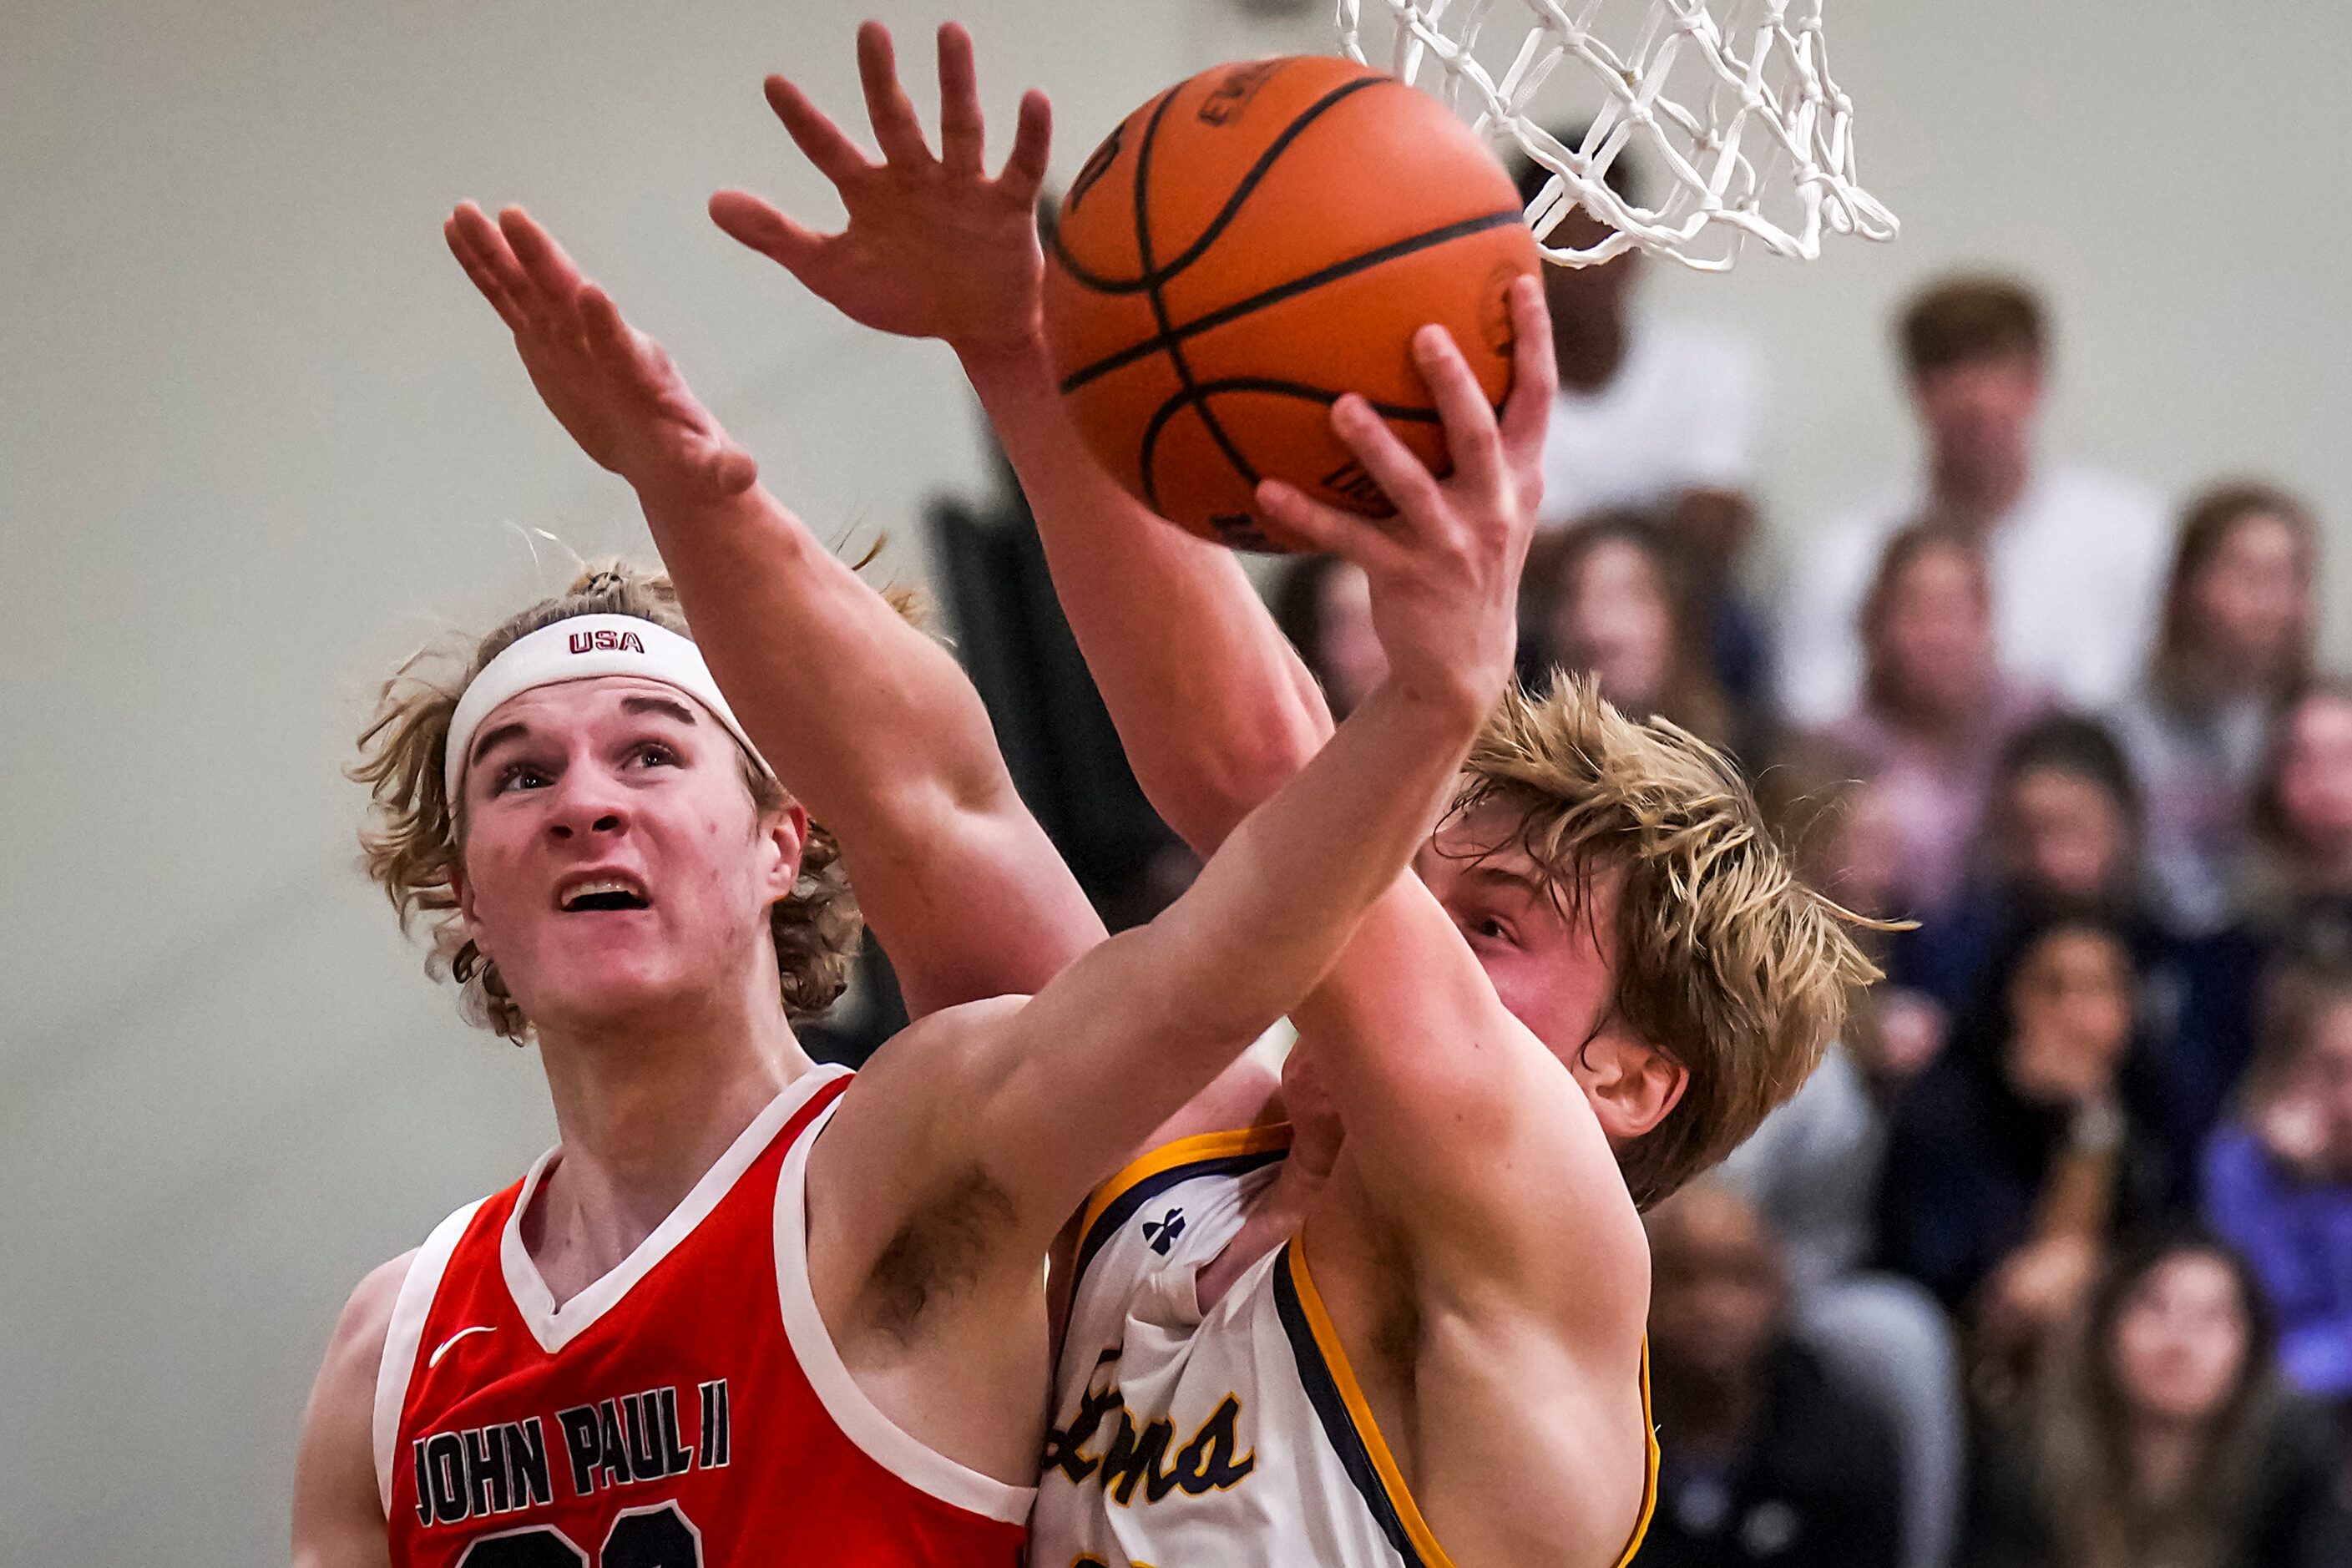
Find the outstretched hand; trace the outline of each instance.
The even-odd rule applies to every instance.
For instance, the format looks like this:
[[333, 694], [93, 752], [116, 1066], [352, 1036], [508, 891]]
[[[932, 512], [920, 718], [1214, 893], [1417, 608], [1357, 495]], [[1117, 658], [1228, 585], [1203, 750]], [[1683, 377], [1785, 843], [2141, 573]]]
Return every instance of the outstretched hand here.
[[898, 72], [890, 34], [872, 21], [858, 31], [857, 53], [868, 113], [884, 161], [876, 164], [800, 88], [781, 75], [767, 78], [765, 96], [798, 147], [835, 185], [848, 216], [845, 230], [830, 236], [808, 229], [761, 198], [733, 189], [717, 194], [709, 204], [712, 218], [730, 237], [782, 264], [810, 289], [859, 323], [898, 335], [940, 338], [966, 355], [1025, 344], [1039, 331], [1042, 265], [1034, 208], [1047, 171], [1051, 106], [1034, 89], [1022, 99], [1014, 143], [1001, 174], [988, 177], [971, 40], [961, 25], [947, 23], [938, 34], [942, 125], [940, 153], [934, 156]]
[[495, 224], [471, 202], [459, 206], [444, 226], [446, 242], [467, 275], [509, 328], [530, 379], [552, 414], [590, 458], [630, 482], [642, 497], [701, 501], [723, 500], [748, 489], [757, 479], [756, 461], [730, 437], [691, 392], [659, 343], [629, 326], [604, 291], [585, 279], [553, 238], [518, 206], [505, 208]]
[[1413, 336], [1412, 354], [1441, 416], [1454, 469], [1442, 480], [1431, 472], [1360, 395], [1341, 396], [1331, 408], [1332, 426], [1397, 510], [1393, 518], [1370, 519], [1321, 503], [1284, 481], [1266, 479], [1257, 488], [1256, 503], [1270, 519], [1316, 549], [1341, 553], [1368, 574], [1374, 628], [1390, 663], [1390, 679], [1410, 689], [1490, 705], [1507, 684], [1516, 657], [1517, 590], [1541, 491], [1540, 454], [1557, 380], [1541, 287], [1525, 277], [1512, 284], [1510, 300], [1515, 336], [1513, 387], [1498, 420], [1456, 343], [1442, 327], [1425, 326]]

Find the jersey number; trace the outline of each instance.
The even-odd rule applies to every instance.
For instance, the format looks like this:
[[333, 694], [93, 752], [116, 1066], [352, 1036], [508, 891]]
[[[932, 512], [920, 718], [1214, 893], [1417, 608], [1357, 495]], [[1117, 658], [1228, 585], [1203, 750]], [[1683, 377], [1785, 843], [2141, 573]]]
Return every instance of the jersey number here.
[[[700, 1568], [703, 1561], [699, 1532], [673, 1502], [624, 1512], [614, 1522], [595, 1560], [599, 1568]], [[479, 1537], [468, 1545], [457, 1568], [589, 1568], [591, 1559], [560, 1531], [540, 1525]]]

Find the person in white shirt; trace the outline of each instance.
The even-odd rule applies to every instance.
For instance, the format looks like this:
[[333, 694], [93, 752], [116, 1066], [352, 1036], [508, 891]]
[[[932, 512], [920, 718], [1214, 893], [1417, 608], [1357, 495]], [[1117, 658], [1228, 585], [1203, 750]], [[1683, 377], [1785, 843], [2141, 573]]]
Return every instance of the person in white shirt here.
[[1780, 702], [1788, 717], [1804, 726], [1832, 721], [1853, 704], [1862, 673], [1856, 615], [1885, 539], [1902, 526], [1928, 518], [1982, 538], [1993, 584], [1996, 637], [2002, 664], [2019, 678], [2044, 684], [2081, 708], [2103, 708], [2122, 696], [2146, 663], [2169, 538], [2161, 497], [2144, 486], [2079, 465], [2039, 457], [2032, 437], [2047, 368], [2042, 306], [2029, 289], [2009, 279], [1966, 276], [1939, 280], [1915, 295], [1898, 330], [1915, 408], [1927, 438], [1926, 470], [1823, 525], [1795, 562], [1782, 602], [1777, 665]]

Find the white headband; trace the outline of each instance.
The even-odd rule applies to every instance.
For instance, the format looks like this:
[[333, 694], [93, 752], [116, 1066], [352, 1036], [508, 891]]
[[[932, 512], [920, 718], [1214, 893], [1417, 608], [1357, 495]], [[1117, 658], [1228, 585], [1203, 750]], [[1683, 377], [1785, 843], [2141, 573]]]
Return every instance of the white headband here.
[[728, 705], [694, 642], [643, 617], [615, 614], [594, 614], [566, 618], [520, 638], [490, 660], [467, 686], [457, 705], [446, 742], [445, 784], [453, 812], [460, 795], [476, 732], [489, 715], [513, 696], [539, 687], [614, 675], [632, 675], [668, 685], [695, 699], [719, 721], [763, 771], [772, 773]]

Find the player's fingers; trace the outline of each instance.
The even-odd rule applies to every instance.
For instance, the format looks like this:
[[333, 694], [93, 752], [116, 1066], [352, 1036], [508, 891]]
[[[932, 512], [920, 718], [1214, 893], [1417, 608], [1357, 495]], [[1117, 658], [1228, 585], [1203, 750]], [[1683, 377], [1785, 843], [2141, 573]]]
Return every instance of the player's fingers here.
[[506, 301], [527, 321], [538, 310], [537, 288], [513, 254], [503, 235], [476, 204], [467, 201], [454, 213], [447, 231], [465, 248], [464, 255], [496, 282]]
[[499, 229], [543, 300], [543, 309], [534, 312], [562, 325], [576, 322], [576, 299], [586, 279], [554, 238], [520, 206], [507, 206], [499, 215]]
[[1330, 412], [1333, 428], [1398, 511], [1417, 524], [1442, 502], [1436, 480], [1429, 469], [1362, 397], [1351, 394], [1339, 399]]
[[445, 242], [474, 286], [510, 330], [520, 331], [526, 328], [530, 321], [509, 296], [495, 272], [478, 256], [460, 228], [457, 217], [445, 221]]
[[1456, 475], [1474, 489], [1484, 489], [1493, 484], [1500, 461], [1496, 419], [1475, 377], [1449, 331], [1432, 324], [1420, 329], [1412, 340], [1415, 363], [1439, 412]]
[[884, 157], [891, 163], [927, 161], [929, 155], [913, 105], [898, 78], [891, 36], [881, 23], [869, 21], [862, 25], [857, 35], [857, 58], [869, 118]]
[[585, 341], [592, 354], [640, 381], [645, 379], [635, 335], [609, 295], [600, 287], [591, 282], [583, 287], [579, 296], [578, 311]]
[[940, 96], [940, 162], [953, 174], [979, 176], [983, 173], [984, 127], [978, 89], [973, 47], [969, 32], [959, 23], [948, 22], [940, 26], [937, 43]]
[[1558, 388], [1558, 372], [1547, 304], [1539, 279], [1529, 277], [1513, 281], [1508, 300], [1514, 333], [1512, 384], [1499, 418], [1503, 445], [1511, 460], [1523, 465], [1534, 462], [1539, 456]]
[[1285, 480], [1263, 479], [1254, 495], [1258, 508], [1270, 521], [1316, 552], [1339, 554], [1373, 573], [1383, 573], [1394, 567], [1397, 547], [1376, 521], [1316, 500]]
[[861, 148], [794, 83], [782, 75], [770, 75], [762, 85], [766, 100], [800, 152], [836, 187], [845, 185], [874, 167]]
[[713, 195], [707, 208], [715, 224], [731, 237], [778, 262], [798, 277], [822, 248], [824, 237], [800, 225], [765, 200], [744, 192], [729, 189]]
[[1052, 124], [1051, 104], [1045, 93], [1034, 88], [1024, 94], [1020, 103], [1014, 142], [999, 180], [1000, 188], [1025, 206], [1034, 205], [1048, 173]]

